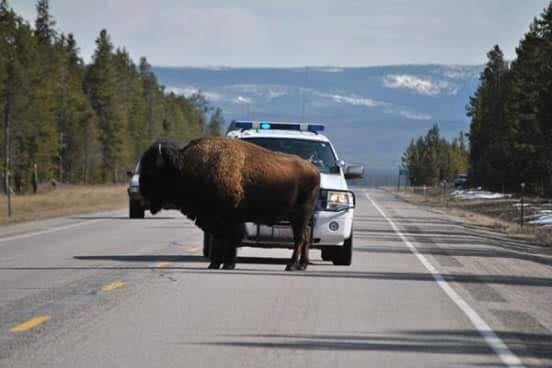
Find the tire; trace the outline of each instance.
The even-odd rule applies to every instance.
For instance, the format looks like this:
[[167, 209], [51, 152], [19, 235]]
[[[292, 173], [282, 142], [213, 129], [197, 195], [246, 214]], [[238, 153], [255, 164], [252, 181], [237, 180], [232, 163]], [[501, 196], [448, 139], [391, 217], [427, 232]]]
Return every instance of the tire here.
[[[328, 249], [329, 254], [327, 254], [328, 258], [332, 261], [334, 265], [346, 266], [350, 266], [352, 262], [353, 236], [351, 233], [351, 237], [345, 240], [343, 246], [338, 246]], [[324, 260], [324, 253], [323, 258]]]
[[145, 216], [145, 209], [139, 204], [130, 200], [129, 203], [129, 218], [134, 219], [143, 219]]
[[334, 249], [327, 249], [330, 247], [323, 247], [325, 248], [321, 249], [321, 257], [323, 261], [332, 261], [333, 256], [332, 254]]

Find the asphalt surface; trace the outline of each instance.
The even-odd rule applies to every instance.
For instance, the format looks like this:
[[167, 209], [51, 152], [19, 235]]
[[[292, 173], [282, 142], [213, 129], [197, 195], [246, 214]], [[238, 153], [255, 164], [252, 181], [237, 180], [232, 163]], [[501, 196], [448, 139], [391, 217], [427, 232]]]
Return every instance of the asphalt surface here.
[[383, 191], [358, 189], [355, 228], [353, 266], [334, 266], [320, 260], [320, 251], [311, 251], [313, 263], [306, 272], [284, 272], [289, 251], [241, 248], [236, 271], [207, 270], [207, 260], [201, 256], [202, 233], [177, 213], [168, 211], [142, 220], [127, 220], [126, 210], [0, 227], [0, 367], [376, 367], [552, 367], [552, 255], [540, 248], [511, 241], [491, 233], [465, 226], [446, 216], [406, 203]]

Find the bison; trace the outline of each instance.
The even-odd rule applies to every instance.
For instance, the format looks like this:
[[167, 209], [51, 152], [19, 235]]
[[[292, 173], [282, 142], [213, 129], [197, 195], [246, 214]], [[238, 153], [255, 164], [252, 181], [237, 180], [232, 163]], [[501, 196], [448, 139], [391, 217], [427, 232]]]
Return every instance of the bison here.
[[175, 141], [160, 140], [151, 145], [142, 156], [140, 163], [140, 191], [143, 197], [149, 201], [152, 214], [159, 212], [167, 203], [172, 204], [204, 231], [213, 235], [220, 245], [215, 247], [209, 268], [218, 269], [222, 264], [224, 269], [235, 269], [236, 249], [244, 235], [244, 222], [271, 225], [283, 221], [289, 221], [293, 230], [294, 250], [286, 270], [305, 270], [309, 262], [308, 252], [310, 248], [313, 216], [320, 189], [320, 173], [313, 164], [294, 155], [274, 152], [248, 142], [227, 138], [201, 138], [192, 141], [182, 149]]

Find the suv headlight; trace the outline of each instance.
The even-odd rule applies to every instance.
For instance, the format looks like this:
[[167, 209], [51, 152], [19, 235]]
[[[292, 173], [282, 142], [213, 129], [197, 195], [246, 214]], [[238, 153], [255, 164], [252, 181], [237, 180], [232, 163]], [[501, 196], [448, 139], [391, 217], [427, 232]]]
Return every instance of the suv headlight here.
[[321, 198], [320, 209], [328, 211], [343, 211], [355, 207], [355, 197], [353, 192], [349, 191], [321, 190]]

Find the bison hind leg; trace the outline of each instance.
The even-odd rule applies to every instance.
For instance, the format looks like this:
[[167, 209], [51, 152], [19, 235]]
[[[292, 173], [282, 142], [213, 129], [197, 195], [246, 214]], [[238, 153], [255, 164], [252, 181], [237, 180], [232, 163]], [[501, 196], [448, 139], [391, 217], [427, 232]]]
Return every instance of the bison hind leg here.
[[214, 241], [212, 243], [211, 248], [212, 246], [211, 253], [211, 261], [207, 269], [219, 269], [223, 262], [224, 254], [224, 238], [220, 237], [219, 235], [215, 235]]
[[301, 255], [299, 265], [299, 270], [305, 271], [310, 263], [309, 254], [310, 247], [313, 241], [313, 220], [312, 218], [308, 226], [306, 226], [304, 234], [304, 242], [301, 249]]

